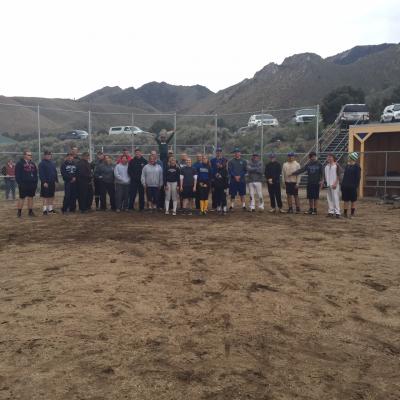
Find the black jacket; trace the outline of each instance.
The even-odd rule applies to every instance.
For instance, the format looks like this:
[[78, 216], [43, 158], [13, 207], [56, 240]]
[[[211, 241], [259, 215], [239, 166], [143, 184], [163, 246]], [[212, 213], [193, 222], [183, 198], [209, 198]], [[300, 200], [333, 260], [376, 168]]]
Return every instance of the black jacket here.
[[308, 176], [308, 184], [320, 184], [323, 180], [324, 173], [322, 164], [317, 160], [313, 161], [310, 161], [303, 167], [293, 173], [293, 175], [298, 175], [303, 173], [304, 171]]
[[83, 182], [90, 182], [92, 179], [92, 170], [91, 165], [87, 160], [83, 159], [82, 159], [78, 161], [77, 166], [77, 180]]
[[17, 184], [21, 185], [22, 184], [37, 184], [38, 180], [38, 170], [34, 162], [30, 161], [25, 161], [24, 159], [20, 159], [16, 164], [15, 171], [15, 176]]
[[133, 181], [141, 181], [141, 177], [143, 168], [148, 162], [147, 161], [144, 157], [139, 157], [141, 158], [134, 157], [130, 162], [129, 160], [128, 169], [128, 174], [130, 177], [132, 182]]
[[64, 182], [71, 182], [72, 178], [76, 177], [77, 167], [76, 168], [76, 164], [72, 159], [71, 161], [67, 160], [65, 161], [64, 161], [61, 167], [61, 174], [63, 178]]
[[226, 189], [229, 187], [228, 176], [228, 172], [226, 168], [218, 168], [214, 176], [213, 177], [212, 181], [214, 189]]
[[353, 187], [358, 188], [360, 182], [361, 176], [361, 167], [357, 164], [353, 164], [355, 165], [347, 164], [345, 168], [342, 183], [342, 187]]
[[272, 161], [268, 163], [267, 162], [265, 169], [265, 175], [267, 180], [272, 179], [272, 184], [278, 183], [280, 182], [281, 170], [281, 166], [279, 162], [277, 161]]

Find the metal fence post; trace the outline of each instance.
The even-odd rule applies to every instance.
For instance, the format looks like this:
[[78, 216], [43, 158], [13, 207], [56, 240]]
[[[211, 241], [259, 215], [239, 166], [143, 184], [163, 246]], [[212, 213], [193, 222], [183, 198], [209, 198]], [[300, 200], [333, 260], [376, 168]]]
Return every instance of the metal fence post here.
[[174, 116], [174, 145], [173, 143], [174, 148], [173, 150], [174, 152], [175, 157], [176, 155], [176, 149], [177, 135], [176, 131], [177, 129], [177, 114], [175, 111]]
[[93, 159], [92, 139], [92, 134], [91, 117], [91, 112], [89, 109], [88, 114], [88, 131], [89, 147], [89, 151], [90, 161], [94, 160]]
[[387, 177], [388, 161], [388, 153], [386, 150], [385, 155], [385, 173], [384, 194], [384, 198], [386, 198], [387, 192]]
[[40, 107], [41, 106], [37, 105], [37, 120], [38, 138], [38, 161], [40, 161], [41, 153], [41, 132], [40, 115]]
[[264, 131], [263, 108], [261, 111], [262, 118], [261, 116], [261, 135], [260, 152], [261, 161], [263, 164], [264, 158]]
[[218, 145], [218, 116], [219, 115], [215, 114], [215, 125], [214, 148], [214, 153], [216, 157], [216, 153]]
[[316, 143], [315, 145], [316, 149], [315, 151], [318, 157], [319, 153], [319, 104], [317, 104], [316, 111], [316, 128], [315, 137]]
[[135, 137], [133, 129], [134, 123], [134, 115], [132, 112], [131, 117], [131, 127], [132, 125], [131, 132], [131, 152], [133, 156], [135, 145]]

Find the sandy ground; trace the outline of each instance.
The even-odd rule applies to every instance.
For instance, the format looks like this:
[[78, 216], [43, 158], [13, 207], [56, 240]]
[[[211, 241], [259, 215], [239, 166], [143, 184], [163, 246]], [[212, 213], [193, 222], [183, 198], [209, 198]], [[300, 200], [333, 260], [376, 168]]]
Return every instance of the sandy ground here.
[[400, 211], [369, 202], [361, 203], [357, 219], [333, 221], [323, 216], [252, 214], [238, 211], [226, 217], [211, 215], [203, 217], [100, 213], [66, 216], [58, 215], [18, 220], [10, 203], [0, 202], [0, 262], [1, 268], [0, 301], [0, 399], [54, 400], [147, 399], [228, 399], [400, 400]]

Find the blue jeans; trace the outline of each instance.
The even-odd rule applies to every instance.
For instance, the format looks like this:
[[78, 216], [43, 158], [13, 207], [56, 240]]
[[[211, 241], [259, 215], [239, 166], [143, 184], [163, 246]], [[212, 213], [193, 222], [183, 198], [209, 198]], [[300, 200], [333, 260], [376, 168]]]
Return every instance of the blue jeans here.
[[77, 192], [77, 186], [76, 182], [73, 183], [69, 182], [65, 182], [64, 185], [64, 195], [62, 211], [64, 212], [68, 211], [73, 212], [76, 210]]
[[16, 187], [16, 182], [14, 178], [5, 178], [5, 188], [6, 198], [7, 200], [11, 198], [14, 200], [15, 200]]
[[131, 180], [130, 187], [129, 200], [129, 204], [128, 208], [133, 210], [137, 194], [139, 195], [139, 209], [142, 210], [144, 209], [144, 202], [145, 204], [144, 197], [144, 188], [141, 182], [136, 180]]

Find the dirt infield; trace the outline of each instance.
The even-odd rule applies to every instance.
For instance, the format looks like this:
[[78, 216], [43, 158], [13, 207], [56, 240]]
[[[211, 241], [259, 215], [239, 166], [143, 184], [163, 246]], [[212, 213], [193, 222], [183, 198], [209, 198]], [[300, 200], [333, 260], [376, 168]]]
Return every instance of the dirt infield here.
[[238, 211], [226, 217], [192, 217], [139, 214], [92, 213], [87, 215], [55, 216], [17, 219], [11, 204], [0, 203], [1, 230], [0, 235], [0, 399], [98, 400], [143, 399], [205, 400], [224, 399], [398, 400], [400, 396], [400, 212], [370, 203], [361, 203], [358, 218], [351, 220], [331, 220], [323, 216], [251, 214]]

